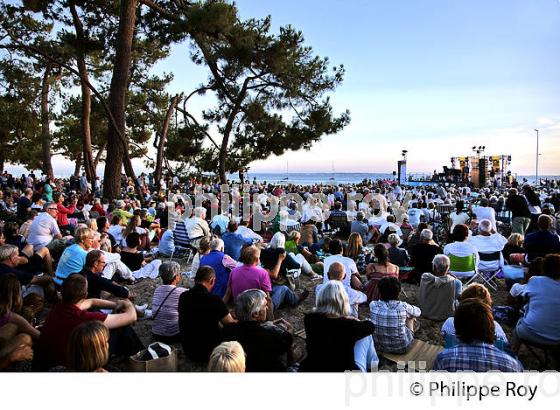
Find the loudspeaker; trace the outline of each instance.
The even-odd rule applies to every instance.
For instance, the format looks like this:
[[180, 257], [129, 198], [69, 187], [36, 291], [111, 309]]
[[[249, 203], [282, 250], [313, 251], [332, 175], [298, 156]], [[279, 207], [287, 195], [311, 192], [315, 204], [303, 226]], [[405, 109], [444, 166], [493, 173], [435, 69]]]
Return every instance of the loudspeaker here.
[[479, 186], [483, 188], [486, 184], [487, 170], [487, 159], [483, 158], [482, 157], [479, 161]]

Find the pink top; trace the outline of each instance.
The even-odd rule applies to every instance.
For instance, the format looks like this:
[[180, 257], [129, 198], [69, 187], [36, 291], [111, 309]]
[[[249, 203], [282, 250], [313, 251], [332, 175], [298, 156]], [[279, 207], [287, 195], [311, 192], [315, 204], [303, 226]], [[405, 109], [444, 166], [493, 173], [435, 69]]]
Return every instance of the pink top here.
[[260, 267], [251, 265], [242, 265], [232, 270], [229, 279], [234, 300], [236, 299], [239, 294], [248, 289], [259, 289], [268, 292], [272, 291], [270, 276], [266, 270]]

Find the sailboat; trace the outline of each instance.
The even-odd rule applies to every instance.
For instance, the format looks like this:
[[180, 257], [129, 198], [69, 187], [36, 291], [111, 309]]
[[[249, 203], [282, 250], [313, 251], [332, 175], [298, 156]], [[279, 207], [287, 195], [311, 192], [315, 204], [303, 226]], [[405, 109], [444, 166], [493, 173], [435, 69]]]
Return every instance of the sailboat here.
[[289, 174], [288, 161], [286, 161], [286, 177], [283, 178], [282, 181], [289, 181]]
[[336, 185], [335, 170], [334, 166], [334, 162], [333, 160], [331, 165], [332, 171], [332, 175], [329, 179], [329, 181], [335, 183]]

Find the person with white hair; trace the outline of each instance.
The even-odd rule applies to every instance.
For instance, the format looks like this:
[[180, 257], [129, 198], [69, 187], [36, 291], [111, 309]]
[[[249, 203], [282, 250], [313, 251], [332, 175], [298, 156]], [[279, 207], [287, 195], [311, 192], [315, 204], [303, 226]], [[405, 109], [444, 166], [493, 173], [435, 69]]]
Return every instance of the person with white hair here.
[[190, 240], [192, 245], [196, 247], [198, 246], [198, 242], [204, 237], [210, 235], [210, 229], [208, 224], [205, 219], [206, 217], [206, 209], [203, 207], [196, 207], [194, 210], [193, 215], [186, 223], [186, 229], [188, 237]]
[[412, 247], [411, 252], [411, 258], [412, 266], [414, 266], [414, 272], [411, 279], [415, 282], [419, 283], [421, 275], [426, 272], [431, 272], [432, 266], [432, 261], [435, 255], [443, 253], [443, 251], [433, 240], [433, 232], [429, 229], [423, 229], [420, 234], [420, 242]]
[[330, 280], [322, 287], [317, 296], [316, 308], [313, 312], [306, 314], [304, 321], [306, 333], [307, 356], [301, 363], [300, 372], [340, 372], [358, 370], [365, 372], [376, 367], [379, 361], [374, 345], [372, 335], [374, 328], [373, 323], [368, 320], [364, 321], [357, 320], [350, 316], [351, 312], [349, 300], [342, 282], [337, 280]]
[[462, 290], [462, 282], [449, 274], [450, 260], [446, 255], [436, 255], [432, 260], [433, 267], [432, 269], [433, 273], [429, 272], [423, 273], [421, 279], [417, 297], [418, 306], [422, 312], [422, 316], [434, 320], [444, 320], [453, 315]]
[[264, 291], [257, 289], [248, 289], [237, 296], [235, 310], [237, 321], [239, 322], [225, 325], [221, 335], [221, 341], [236, 341], [241, 344], [246, 354], [246, 372], [285, 372], [293, 362], [294, 355], [292, 350], [293, 344], [293, 337], [290, 331], [294, 329], [288, 323], [280, 319], [273, 322], [267, 321], [267, 295]]
[[211, 292], [213, 294], [222, 297], [225, 295], [231, 270], [236, 267], [236, 261], [228, 255], [224, 253], [224, 243], [222, 239], [218, 238], [214, 238], [210, 241], [209, 248], [210, 246], [210, 251], [200, 259], [200, 266], [209, 266], [214, 269], [216, 277], [215, 284]]
[[497, 233], [491, 221], [487, 219], [483, 219], [479, 221], [479, 235], [472, 236], [467, 240], [477, 249], [479, 256], [478, 269], [483, 272], [494, 271], [504, 266], [504, 259], [502, 253], [502, 251], [508, 240], [502, 235]]

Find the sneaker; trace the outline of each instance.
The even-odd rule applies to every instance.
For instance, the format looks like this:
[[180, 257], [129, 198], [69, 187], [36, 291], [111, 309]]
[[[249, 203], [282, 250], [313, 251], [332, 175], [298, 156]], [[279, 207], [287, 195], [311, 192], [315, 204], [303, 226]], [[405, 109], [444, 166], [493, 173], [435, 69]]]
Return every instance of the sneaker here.
[[153, 315], [153, 313], [151, 309], [145, 309], [144, 314], [144, 319], [151, 319]]
[[322, 280], [323, 278], [322, 276], [315, 273], [313, 273], [309, 276], [310, 280]]
[[135, 310], [136, 308], [137, 313], [141, 315], [144, 314], [148, 306], [148, 304], [144, 304], [142, 305], [135, 305]]

